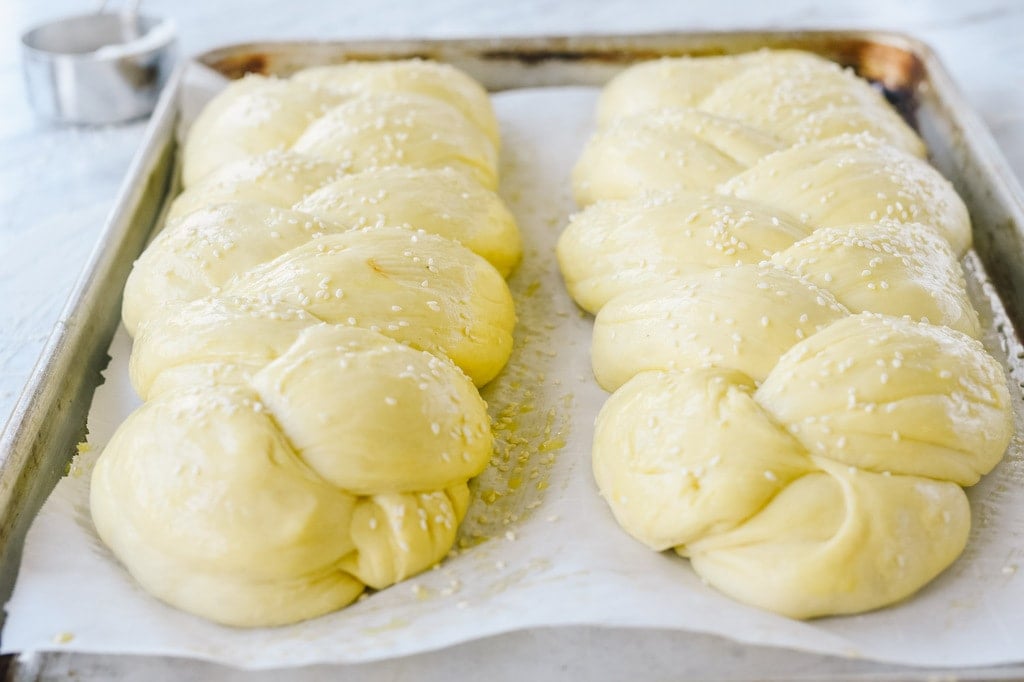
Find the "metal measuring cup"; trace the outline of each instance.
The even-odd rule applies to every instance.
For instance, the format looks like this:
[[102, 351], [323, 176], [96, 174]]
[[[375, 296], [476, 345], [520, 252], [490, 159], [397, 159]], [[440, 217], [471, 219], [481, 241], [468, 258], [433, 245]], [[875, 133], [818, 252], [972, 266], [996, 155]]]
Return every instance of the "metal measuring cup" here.
[[144, 116], [152, 112], [162, 87], [171, 73], [176, 55], [176, 31], [172, 21], [139, 14], [135, 2], [122, 12], [106, 12], [104, 1], [97, 12], [65, 18], [38, 26], [22, 35], [23, 64], [29, 100], [39, 115], [50, 120], [80, 124], [101, 124], [121, 122]]

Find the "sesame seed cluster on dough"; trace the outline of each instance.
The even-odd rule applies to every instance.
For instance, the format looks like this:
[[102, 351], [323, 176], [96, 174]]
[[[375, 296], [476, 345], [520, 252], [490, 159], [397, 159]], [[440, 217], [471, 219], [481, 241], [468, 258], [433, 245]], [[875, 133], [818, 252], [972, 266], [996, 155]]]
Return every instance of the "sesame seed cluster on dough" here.
[[314, 68], [284, 79], [249, 76], [230, 85], [203, 110], [183, 146], [184, 191], [174, 202], [166, 226], [135, 264], [125, 289], [123, 319], [134, 340], [129, 375], [144, 403], [121, 425], [97, 461], [91, 484], [91, 511], [99, 535], [147, 592], [176, 607], [224, 624], [248, 627], [287, 624], [342, 608], [369, 587], [380, 589], [434, 565], [448, 553], [471, 499], [467, 484], [491, 459], [493, 438], [485, 404], [477, 389], [499, 373], [510, 357], [515, 314], [505, 277], [520, 259], [519, 233], [513, 217], [494, 191], [497, 184], [498, 127], [486, 91], [468, 76], [447, 65], [411, 60]]
[[1012, 434], [1009, 394], [1000, 365], [981, 347], [978, 317], [967, 297], [959, 259], [971, 245], [968, 211], [949, 183], [923, 160], [924, 144], [868, 83], [822, 58], [794, 51], [763, 51], [731, 57], [661, 59], [630, 68], [608, 83], [599, 101], [598, 127], [573, 170], [573, 186], [582, 211], [572, 217], [558, 244], [559, 261], [568, 289], [579, 305], [595, 315], [591, 360], [597, 381], [612, 394], [597, 417], [593, 450], [594, 478], [622, 528], [654, 550], [675, 549], [704, 581], [739, 600], [798, 619], [880, 608], [911, 595], [951, 564], [967, 543], [971, 514], [963, 486], [973, 485], [1001, 459]]

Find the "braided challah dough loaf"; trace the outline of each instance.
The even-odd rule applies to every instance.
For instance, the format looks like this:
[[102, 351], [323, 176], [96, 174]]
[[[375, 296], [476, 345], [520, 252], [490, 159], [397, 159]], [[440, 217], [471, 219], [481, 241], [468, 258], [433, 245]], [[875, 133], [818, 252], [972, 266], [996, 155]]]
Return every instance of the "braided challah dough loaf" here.
[[98, 459], [92, 478], [91, 511], [100, 536], [144, 588], [178, 608], [236, 627], [277, 625], [322, 615], [352, 602], [367, 586], [379, 589], [433, 566], [447, 555], [471, 499], [466, 482], [484, 469], [493, 451], [487, 406], [476, 389], [496, 376], [510, 357], [515, 319], [512, 298], [504, 279], [520, 258], [520, 242], [514, 219], [496, 194], [497, 125], [484, 90], [451, 66], [411, 61], [316, 68], [287, 80], [249, 77], [230, 86], [205, 109], [189, 134], [184, 153], [185, 192], [174, 202], [166, 226], [136, 263], [125, 289], [124, 322], [135, 340], [130, 366], [131, 383], [146, 402], [121, 425]]
[[862, 612], [912, 595], [956, 559], [966, 544], [971, 514], [964, 490], [999, 463], [1013, 432], [1010, 398], [1002, 368], [980, 345], [980, 321], [969, 300], [958, 259], [971, 246], [968, 211], [948, 182], [922, 160], [923, 144], [867, 83], [816, 57], [793, 52], [760, 52], [735, 57], [661, 60], [629, 68], [606, 87], [599, 105], [599, 128], [576, 165], [573, 181], [582, 212], [573, 217], [558, 243], [559, 262], [570, 294], [595, 318], [592, 353], [595, 377], [612, 394], [596, 421], [592, 464], [598, 485], [622, 528], [655, 550], [676, 549], [706, 582], [742, 601], [797, 618]]

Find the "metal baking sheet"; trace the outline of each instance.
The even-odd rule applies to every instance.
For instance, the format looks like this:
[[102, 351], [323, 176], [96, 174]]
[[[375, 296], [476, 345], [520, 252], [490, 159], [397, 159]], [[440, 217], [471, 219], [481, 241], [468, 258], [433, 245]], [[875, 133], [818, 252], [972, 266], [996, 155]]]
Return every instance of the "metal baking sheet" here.
[[[1017, 292], [1024, 276], [1024, 194], [980, 120], [968, 107], [929, 47], [900, 34], [864, 32], [746, 32], [555, 38], [247, 44], [218, 49], [199, 56], [197, 61], [233, 78], [249, 72], [285, 75], [303, 67], [352, 59], [391, 59], [417, 56], [452, 62], [494, 90], [545, 85], [599, 85], [630, 63], [663, 55], [708, 55], [740, 52], [762, 47], [807, 49], [852, 67], [884, 88], [888, 98], [916, 125], [931, 149], [932, 161], [955, 185], [972, 213], [976, 253], [1006, 311], [1006, 324], [1020, 330], [1024, 315]], [[179, 78], [175, 78], [164, 94], [101, 237], [0, 442], [0, 595], [9, 597], [28, 525], [66, 466], [84, 432], [85, 418], [119, 314], [121, 290], [131, 266], [159, 221], [159, 215], [171, 193], [174, 167]], [[519, 634], [458, 647], [469, 658], [492, 651], [486, 661], [513, 661], [493, 649], [515, 651], [519, 676], [527, 672], [522, 662], [591, 656], [596, 665], [603, 650], [618, 649], [618, 659], [587, 669], [606, 674], [639, 669], [653, 658], [667, 664], [686, 657], [691, 673], [706, 678], [790, 678], [809, 674], [844, 679], [925, 679], [933, 672], [738, 645], [714, 637], [676, 633], [604, 631], [592, 628], [567, 628], [535, 639]], [[153, 677], [172, 662], [168, 659], [140, 659], [44, 653], [11, 662], [13, 679], [39, 679], [77, 670], [95, 679], [118, 675]], [[1024, 667], [942, 671], [966, 679], [1012, 678], [1024, 674]], [[209, 664], [176, 662], [173, 670], [198, 678], [222, 677], [226, 670]], [[406, 663], [388, 662], [344, 669], [354, 676], [397, 675]], [[414, 658], [433, 668], [413, 668], [419, 678], [441, 677], [445, 664], [429, 653]], [[307, 670], [308, 679], [319, 679], [316, 670]]]

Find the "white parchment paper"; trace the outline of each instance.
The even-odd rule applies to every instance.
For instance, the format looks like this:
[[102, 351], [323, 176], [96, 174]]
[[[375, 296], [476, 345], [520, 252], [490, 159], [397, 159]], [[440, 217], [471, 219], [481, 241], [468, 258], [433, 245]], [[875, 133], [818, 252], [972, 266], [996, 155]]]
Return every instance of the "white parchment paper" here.
[[[683, 558], [650, 552], [619, 529], [593, 483], [589, 464], [593, 419], [606, 397], [593, 380], [589, 366], [590, 318], [577, 310], [564, 291], [553, 254], [554, 241], [574, 208], [568, 186], [568, 174], [590, 130], [596, 91], [587, 87], [508, 91], [493, 97], [503, 131], [502, 193], [519, 220], [527, 250], [523, 264], [511, 280], [519, 317], [515, 353], [508, 369], [484, 391], [495, 421], [499, 445], [492, 465], [474, 484], [475, 499], [463, 528], [460, 548], [437, 569], [372, 595], [342, 611], [307, 622], [275, 629], [239, 630], [217, 626], [164, 605], [141, 591], [96, 537], [88, 511], [88, 481], [93, 460], [120, 421], [138, 403], [126, 379], [130, 341], [122, 329], [114, 340], [105, 384], [98, 389], [89, 419], [91, 452], [82, 454], [55, 490], [31, 529], [3, 637], [3, 651], [65, 650], [196, 657], [248, 668], [297, 666], [314, 663], [367, 661], [428, 650], [515, 629], [572, 624], [676, 629], [712, 633], [751, 643], [926, 666], [969, 666], [1024, 661], [1024, 578], [1017, 570], [1024, 554], [1024, 467], [1019, 440], [998, 469], [970, 491], [975, 523], [967, 551], [950, 569], [908, 602], [868, 615], [797, 622], [736, 603], [701, 583]], [[976, 281], [975, 298], [989, 322], [993, 314]], [[994, 331], [987, 342], [1002, 361], [1007, 355]]]

